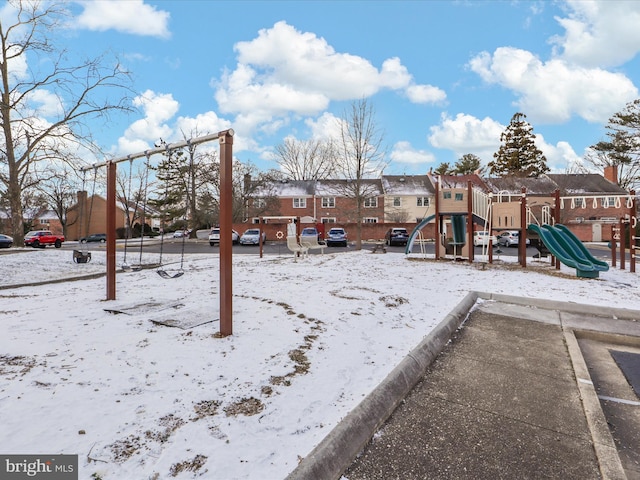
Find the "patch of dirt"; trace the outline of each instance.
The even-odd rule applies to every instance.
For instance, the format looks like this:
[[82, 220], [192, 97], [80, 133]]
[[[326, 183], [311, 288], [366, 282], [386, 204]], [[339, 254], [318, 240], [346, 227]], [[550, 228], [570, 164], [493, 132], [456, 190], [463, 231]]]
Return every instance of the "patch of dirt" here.
[[258, 399], [254, 397], [245, 398], [228, 406], [224, 408], [224, 411], [227, 416], [236, 416], [240, 415], [251, 416], [255, 415], [263, 411], [265, 407], [263, 403]]
[[115, 462], [122, 463], [126, 461], [141, 449], [142, 445], [139, 436], [130, 435], [124, 439], [114, 442], [110, 447]]
[[197, 455], [191, 460], [185, 461], [172, 465], [170, 469], [170, 476], [175, 477], [180, 473], [184, 471], [196, 472], [202, 468], [205, 464], [208, 458], [203, 455]]
[[378, 299], [385, 304], [385, 307], [391, 308], [395, 308], [401, 305], [409, 303], [409, 300], [403, 297], [399, 296], [387, 295], [389, 296], [383, 296]]
[[37, 363], [34, 357], [20, 356], [0, 355], [0, 375], [12, 375], [14, 379], [18, 375], [22, 376], [26, 375], [31, 369], [35, 367]]
[[196, 421], [206, 417], [212, 416], [216, 415], [221, 402], [216, 400], [210, 400], [206, 401], [202, 401], [194, 405], [194, 409], [197, 417], [191, 419], [192, 421]]
[[295, 370], [295, 374], [307, 374], [310, 368], [310, 363], [306, 355], [303, 350], [299, 348], [289, 351], [289, 357], [295, 364], [294, 368]]
[[156, 441], [160, 443], [164, 443], [168, 440], [172, 433], [186, 423], [185, 421], [178, 417], [172, 414], [166, 416], [161, 418], [159, 424], [165, 428], [161, 431], [155, 431], [147, 430], [145, 433], [145, 438]]

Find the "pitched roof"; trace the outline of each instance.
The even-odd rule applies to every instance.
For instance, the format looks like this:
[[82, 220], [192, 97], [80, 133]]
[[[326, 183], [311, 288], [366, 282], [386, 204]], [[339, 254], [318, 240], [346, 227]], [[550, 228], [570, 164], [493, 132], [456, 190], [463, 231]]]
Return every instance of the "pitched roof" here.
[[435, 190], [428, 175], [412, 175], [408, 176], [404, 175], [386, 175], [381, 178], [383, 191], [387, 195], [404, 195], [427, 196], [431, 196], [435, 194]]
[[484, 181], [492, 193], [496, 194], [500, 192], [504, 192], [512, 194], [518, 194], [522, 192], [522, 187], [526, 188], [527, 195], [548, 195], [553, 194], [558, 187], [556, 183], [551, 179], [544, 175], [539, 177], [525, 177], [509, 176], [485, 178]]
[[557, 187], [562, 194], [578, 195], [583, 194], [600, 194], [604, 193], [619, 194], [627, 194], [626, 190], [614, 183], [608, 180], [599, 174], [547, 174], [546, 176], [556, 183]]
[[440, 183], [440, 188], [468, 188], [468, 182], [471, 181], [472, 185], [477, 188], [483, 191], [487, 192], [488, 190], [483, 179], [479, 175], [475, 174], [470, 174], [466, 175], [442, 175], [438, 176]]

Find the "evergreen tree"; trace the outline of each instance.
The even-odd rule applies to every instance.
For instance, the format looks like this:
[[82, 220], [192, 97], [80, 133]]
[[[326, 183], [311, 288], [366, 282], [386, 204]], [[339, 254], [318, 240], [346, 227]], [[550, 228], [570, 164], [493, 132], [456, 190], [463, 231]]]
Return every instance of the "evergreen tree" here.
[[[165, 228], [169, 228], [172, 222], [186, 218], [187, 206], [187, 187], [186, 182], [188, 167], [188, 158], [183, 149], [167, 151], [163, 154], [163, 158], [156, 167], [151, 167], [156, 171], [157, 187], [154, 197], [149, 200], [149, 204], [158, 209], [163, 218], [162, 222]], [[165, 141], [161, 140], [159, 145], [166, 145]]]
[[498, 152], [494, 153], [494, 160], [488, 164], [490, 174], [498, 176], [513, 175], [523, 177], [536, 177], [549, 171], [546, 163], [546, 159], [541, 150], [536, 147], [534, 140], [533, 128], [525, 119], [527, 115], [517, 112], [512, 118], [510, 123], [500, 137], [501, 145]]
[[608, 166], [618, 166], [618, 184], [625, 189], [637, 188], [640, 183], [640, 99], [628, 103], [622, 111], [615, 114], [610, 118], [607, 127], [608, 141], [601, 141], [590, 147], [591, 151], [587, 156], [587, 160], [598, 169], [603, 170]]
[[452, 170], [454, 174], [463, 175], [467, 175], [476, 173], [480, 173], [483, 169], [481, 165], [481, 159], [473, 154], [465, 154], [456, 162]]
[[447, 162], [442, 162], [437, 168], [432, 171], [437, 175], [448, 175], [452, 173], [452, 171], [449, 163]]

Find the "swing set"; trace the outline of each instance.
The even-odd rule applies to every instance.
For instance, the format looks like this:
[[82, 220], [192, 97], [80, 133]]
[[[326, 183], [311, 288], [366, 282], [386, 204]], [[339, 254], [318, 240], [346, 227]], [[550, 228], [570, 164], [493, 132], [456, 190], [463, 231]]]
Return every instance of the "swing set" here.
[[[233, 202], [232, 187], [233, 129], [228, 130], [168, 145], [110, 160], [81, 169], [84, 175], [89, 170], [94, 169], [94, 190], [97, 168], [106, 167], [107, 178], [106, 225], [107, 238], [106, 245], [106, 300], [116, 300], [116, 176], [117, 164], [126, 161], [130, 161], [129, 190], [131, 183], [131, 171], [133, 159], [146, 157], [147, 175], [145, 181], [144, 194], [146, 211], [146, 196], [148, 184], [149, 156], [218, 139], [220, 146], [220, 231], [229, 232], [229, 237], [221, 236], [220, 247], [220, 337], [232, 335], [232, 240], [231, 236], [232, 226], [232, 208]], [[162, 264], [164, 237], [164, 231], [160, 243], [160, 257], [157, 272], [164, 279], [178, 278], [183, 275], [185, 237], [183, 234], [180, 267], [176, 272], [169, 272]], [[136, 264], [130, 265], [126, 262], [127, 238], [125, 238], [125, 256], [122, 267], [126, 271], [136, 271], [142, 269], [142, 238], [140, 244], [140, 261]], [[90, 258], [90, 251], [79, 253]], [[74, 262], [76, 257], [74, 251]]]

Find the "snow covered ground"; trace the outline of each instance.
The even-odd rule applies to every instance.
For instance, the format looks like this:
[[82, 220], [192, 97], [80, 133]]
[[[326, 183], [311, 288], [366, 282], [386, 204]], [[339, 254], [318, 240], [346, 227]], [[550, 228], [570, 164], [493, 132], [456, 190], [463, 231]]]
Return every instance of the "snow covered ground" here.
[[[105, 301], [105, 277], [0, 290], [0, 452], [4, 454], [79, 454], [80, 479], [212, 478], [217, 479], [283, 479], [312, 448], [397, 365], [404, 356], [471, 290], [636, 309], [640, 309], [640, 275], [613, 269], [592, 280], [575, 278], [575, 270], [563, 267], [559, 275], [546, 263], [532, 261], [525, 271], [515, 264], [489, 265], [410, 259], [401, 254], [373, 254], [368, 251], [334, 254], [330, 252], [294, 262], [292, 256], [235, 256], [233, 274], [233, 336], [218, 339], [219, 259], [216, 255], [187, 255], [184, 276], [165, 281], [151, 269], [117, 275], [117, 301]], [[74, 264], [69, 251], [49, 249], [0, 254], [0, 287], [105, 271], [105, 253], [94, 253], [91, 264]], [[209, 322], [189, 329], [171, 328], [152, 321]]]

